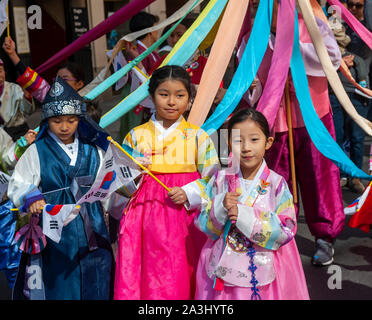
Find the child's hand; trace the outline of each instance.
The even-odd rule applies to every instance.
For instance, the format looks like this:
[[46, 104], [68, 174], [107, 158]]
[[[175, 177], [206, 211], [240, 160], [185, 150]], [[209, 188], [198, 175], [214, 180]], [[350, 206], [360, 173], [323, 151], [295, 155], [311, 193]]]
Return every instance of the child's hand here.
[[185, 192], [182, 188], [178, 187], [173, 187], [168, 193], [168, 195], [173, 202], [178, 205], [183, 205], [188, 201], [187, 196]]
[[33, 202], [29, 207], [29, 213], [34, 214], [40, 214], [42, 211], [42, 209], [46, 204], [44, 200], [40, 200]]
[[250, 87], [248, 88], [251, 90], [255, 89], [257, 86], [258, 80], [259, 79], [255, 78], [252, 83]]
[[29, 129], [27, 133], [24, 136], [24, 137], [26, 140], [28, 145], [32, 144], [35, 140], [38, 133], [36, 131]]
[[16, 48], [15, 43], [10, 37], [6, 37], [4, 41], [3, 46], [2, 46], [4, 50], [8, 55], [12, 55], [12, 54], [16, 53]]
[[125, 41], [124, 46], [125, 51], [130, 54], [133, 58], [137, 58], [135, 57], [139, 56], [139, 53], [137, 49], [137, 46], [132, 42]]
[[151, 163], [152, 163], [151, 158], [147, 157], [138, 157], [134, 159], [146, 168], [148, 168]]
[[224, 207], [229, 211], [232, 207], [237, 205], [238, 203], [238, 199], [240, 195], [240, 193], [234, 192], [227, 192], [224, 199], [223, 204]]
[[346, 55], [348, 56], [344, 56], [343, 59], [347, 66], [350, 67], [354, 66], [354, 56], [352, 55]]
[[235, 206], [231, 207], [229, 211], [228, 210], [228, 214], [229, 220], [230, 220], [232, 224], [236, 223], [236, 222], [238, 218], [238, 208], [236, 204]]

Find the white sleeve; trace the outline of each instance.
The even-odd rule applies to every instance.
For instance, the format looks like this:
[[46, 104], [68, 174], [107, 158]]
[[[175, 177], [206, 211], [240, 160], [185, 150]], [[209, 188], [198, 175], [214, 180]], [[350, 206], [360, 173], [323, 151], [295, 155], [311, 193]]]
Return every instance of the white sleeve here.
[[35, 144], [32, 144], [25, 152], [19, 160], [16, 165], [13, 173], [10, 180], [8, 188], [8, 196], [18, 208], [23, 204], [23, 197], [33, 189], [39, 186], [41, 180], [40, 173], [40, 164], [38, 152]]
[[11, 138], [5, 131], [5, 130], [1, 128], [0, 131], [0, 155], [2, 164], [4, 165], [6, 170], [11, 170], [14, 166], [16, 162], [16, 160], [14, 154], [14, 149], [16, 144]]

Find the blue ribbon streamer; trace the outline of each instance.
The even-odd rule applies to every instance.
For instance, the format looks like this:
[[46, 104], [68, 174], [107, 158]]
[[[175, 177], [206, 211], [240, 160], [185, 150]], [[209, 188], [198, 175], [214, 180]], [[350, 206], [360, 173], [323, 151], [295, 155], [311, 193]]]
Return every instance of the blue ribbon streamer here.
[[260, 1], [252, 31], [240, 62], [230, 85], [224, 97], [213, 113], [201, 127], [210, 135], [220, 127], [237, 106], [244, 94], [249, 88], [253, 81], [256, 75], [267, 48], [270, 36], [271, 28], [271, 23], [273, 7], [273, 0], [267, 0], [263, 1]]
[[299, 39], [299, 32], [297, 12], [296, 10], [295, 19], [295, 29], [293, 51], [291, 61], [291, 72], [295, 89], [296, 95], [307, 131], [312, 141], [320, 153], [321, 153], [335, 163], [339, 168], [350, 176], [370, 180], [372, 180], [372, 176], [368, 175], [356, 166], [346, 155], [330, 134], [318, 116], [313, 105], [310, 94], [305, 68], [300, 50]]
[[[212, 28], [221, 14], [228, 0], [219, 0], [200, 24], [192, 33], [181, 48], [177, 51], [167, 64], [168, 65], [178, 65], [182, 66], [193, 54]], [[124, 100], [104, 115], [102, 117], [99, 124], [103, 129], [118, 119], [137, 105], [149, 95], [148, 88], [149, 80], [147, 80]]]

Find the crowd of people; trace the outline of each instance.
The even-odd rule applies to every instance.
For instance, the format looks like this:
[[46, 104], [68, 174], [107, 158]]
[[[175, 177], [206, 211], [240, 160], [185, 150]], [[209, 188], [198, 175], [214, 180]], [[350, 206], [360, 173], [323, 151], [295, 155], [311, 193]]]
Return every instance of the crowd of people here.
[[[2, 200], [0, 214], [0, 233], [4, 234], [0, 249], [0, 270], [5, 272], [15, 299], [80, 300], [189, 300], [310, 299], [299, 252], [295, 241], [299, 204], [293, 200], [293, 178], [290, 167], [289, 127], [286, 111], [286, 95], [282, 97], [272, 131], [266, 118], [256, 108], [267, 82], [275, 44], [277, 4], [275, 0], [269, 45], [253, 83], [235, 111], [224, 125], [228, 132], [229, 164], [222, 165], [213, 142], [205, 131], [186, 120], [208, 59], [207, 53], [198, 51], [182, 66], [169, 65], [158, 68], [190, 25], [187, 21], [177, 26], [163, 45], [136, 65], [145, 75], [150, 76], [149, 89], [152, 107], [139, 105], [120, 119], [119, 142], [145, 155], [136, 159], [168, 187], [168, 191], [148, 174], [144, 173], [115, 192], [115, 199], [119, 199], [119, 215], [112, 215], [112, 200], [82, 204], [79, 214], [64, 227], [59, 242], [50, 241], [36, 254], [21, 252], [10, 236], [27, 223], [43, 224], [40, 215], [47, 204], [59, 205], [74, 204], [88, 191], [101, 167], [105, 152], [95, 135], [104, 130], [97, 125], [101, 115], [95, 103], [84, 99], [78, 92], [86, 85], [81, 66], [68, 62], [59, 67], [55, 78], [51, 84], [30, 67], [24, 65], [17, 53], [14, 41], [7, 36], [2, 46], [17, 70], [17, 83], [7, 83], [3, 63], [0, 59], [0, 157], [1, 171], [9, 176], [8, 188]], [[365, 186], [360, 179], [348, 176], [316, 149], [306, 129], [294, 90], [290, 76], [288, 98], [291, 106], [293, 144], [296, 176], [306, 221], [315, 243], [312, 265], [327, 266], [333, 263], [334, 243], [344, 228], [345, 220], [342, 188], [350, 188], [357, 196], [363, 193]], [[299, 13], [301, 55], [304, 59], [310, 94], [317, 114], [331, 135], [359, 168], [363, 168], [365, 133], [345, 112], [328, 84], [303, 19]], [[345, 62], [355, 80], [364, 88], [369, 88], [372, 74], [372, 51], [347, 24], [332, 29], [318, 18], [317, 23], [335, 70]], [[340, 71], [343, 86], [358, 113], [367, 119], [372, 117], [370, 96], [360, 93]], [[133, 60], [159, 39], [157, 30], [125, 43], [124, 54], [127, 61]], [[349, 0], [344, 4], [368, 30], [372, 31], [372, 2], [368, 0]], [[156, 25], [159, 18], [146, 12], [141, 12], [131, 18], [129, 31], [136, 32]], [[32, 130], [27, 125], [26, 118], [35, 111], [35, 98], [41, 104], [42, 116], [39, 128]], [[39, 286], [31, 287], [29, 269], [31, 265], [40, 267]], [[135, 75], [131, 73], [121, 91], [122, 98], [130, 94]], [[226, 85], [222, 82], [213, 103], [217, 105], [226, 93]], [[29, 213], [22, 219], [11, 212], [12, 207]], [[252, 1], [252, 23], [259, 1]]]

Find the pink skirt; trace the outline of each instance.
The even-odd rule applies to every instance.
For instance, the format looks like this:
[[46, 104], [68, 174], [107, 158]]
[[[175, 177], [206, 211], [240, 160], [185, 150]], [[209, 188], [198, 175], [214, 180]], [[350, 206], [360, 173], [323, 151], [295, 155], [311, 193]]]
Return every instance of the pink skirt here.
[[[130, 203], [126, 214], [120, 223], [114, 292], [114, 300], [184, 300], [193, 299], [195, 291], [196, 271], [199, 255], [207, 237], [194, 226], [194, 217], [199, 212], [193, 211], [189, 212], [181, 205], [175, 205], [167, 195], [167, 191], [152, 178], [146, 175], [138, 191]], [[192, 173], [159, 174], [155, 175], [168, 187], [181, 186], [196, 180], [201, 177], [197, 171]]]
[[[276, 277], [272, 283], [258, 288], [262, 300], [309, 300], [309, 296], [300, 256], [294, 239], [274, 252], [274, 266]], [[232, 286], [225, 286], [222, 291], [213, 290], [213, 284], [214, 280], [209, 278], [206, 272], [206, 261], [209, 256], [214, 243], [211, 239], [208, 239], [202, 250], [197, 271], [197, 287], [195, 297], [196, 300], [250, 300], [252, 293], [251, 288]]]

